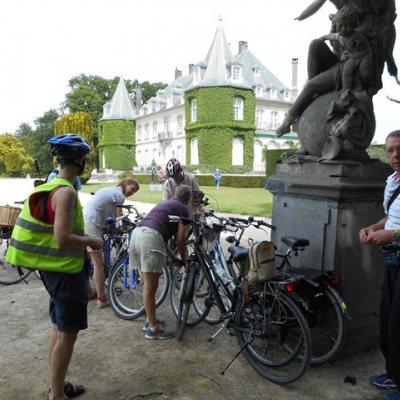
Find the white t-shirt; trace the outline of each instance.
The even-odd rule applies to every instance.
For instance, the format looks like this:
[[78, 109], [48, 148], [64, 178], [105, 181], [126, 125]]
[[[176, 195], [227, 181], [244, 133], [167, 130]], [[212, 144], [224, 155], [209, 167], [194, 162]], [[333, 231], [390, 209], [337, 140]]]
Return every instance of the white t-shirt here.
[[388, 218], [385, 225], [385, 230], [389, 230], [400, 229], [400, 195], [398, 195], [391, 205], [388, 213], [387, 210], [387, 206], [388, 202], [392, 195], [400, 184], [400, 180], [397, 176], [396, 172], [388, 177], [386, 184], [384, 195], [384, 200], [383, 204], [385, 213], [388, 215]]
[[118, 186], [119, 187], [109, 187], [101, 189], [94, 194], [86, 204], [83, 209], [83, 213], [85, 222], [89, 222], [95, 225], [97, 228], [102, 229], [104, 225], [107, 218], [115, 214], [116, 209], [116, 205], [121, 205], [125, 202], [125, 197], [122, 190], [122, 187]]

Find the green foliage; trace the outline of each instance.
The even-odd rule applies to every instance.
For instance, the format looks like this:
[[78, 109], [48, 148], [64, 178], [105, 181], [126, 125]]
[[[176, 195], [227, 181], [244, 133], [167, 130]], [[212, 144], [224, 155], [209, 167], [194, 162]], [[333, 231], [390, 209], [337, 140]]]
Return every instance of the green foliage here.
[[[212, 87], [208, 88], [200, 88], [186, 93], [185, 99], [186, 131], [186, 159], [190, 161], [191, 140], [197, 137], [198, 143], [199, 159], [205, 164], [214, 164], [217, 159], [221, 165], [232, 165], [232, 143], [234, 138], [239, 138], [243, 140], [243, 164], [244, 170], [252, 170], [254, 155], [254, 135], [255, 127], [254, 123], [255, 107], [256, 103], [254, 94], [252, 90], [241, 89], [230, 87]], [[243, 120], [234, 120], [233, 107], [235, 97], [241, 97], [244, 101]], [[197, 122], [191, 122], [191, 100], [197, 99]], [[202, 166], [199, 166], [200, 171]]]
[[118, 179], [120, 180], [125, 179], [136, 179], [133, 173], [131, 172], [133, 171], [128, 170], [126, 171], [124, 171], [118, 175]]
[[33, 163], [32, 157], [27, 154], [23, 146], [23, 142], [13, 135], [9, 133], [0, 135], [0, 174], [3, 175], [17, 177], [21, 177], [27, 174], [30, 170]]
[[276, 165], [280, 160], [282, 154], [290, 150], [279, 149], [271, 150], [263, 149], [264, 154], [264, 158], [266, 161], [266, 175], [268, 178], [275, 174], [276, 172]]
[[91, 147], [91, 151], [89, 154], [89, 158], [86, 167], [85, 173], [80, 176], [82, 183], [87, 182], [90, 178], [93, 169], [95, 164], [94, 162], [96, 154], [93, 141], [93, 129], [92, 120], [90, 114], [85, 112], [75, 112], [77, 113], [63, 115], [60, 119], [56, 121], [54, 131], [56, 136], [67, 133], [73, 133], [81, 136], [86, 139]]
[[385, 145], [383, 144], [379, 145], [370, 145], [368, 149], [367, 148], [367, 152], [372, 159], [377, 159], [383, 162], [383, 163], [387, 163], [388, 162], [387, 157], [385, 151]]
[[132, 121], [114, 120], [110, 120], [108, 121], [101, 121], [99, 124], [99, 142], [98, 146], [100, 165], [101, 168], [107, 168], [115, 170], [130, 170], [136, 162], [135, 149], [136, 151], [135, 138], [135, 129]]

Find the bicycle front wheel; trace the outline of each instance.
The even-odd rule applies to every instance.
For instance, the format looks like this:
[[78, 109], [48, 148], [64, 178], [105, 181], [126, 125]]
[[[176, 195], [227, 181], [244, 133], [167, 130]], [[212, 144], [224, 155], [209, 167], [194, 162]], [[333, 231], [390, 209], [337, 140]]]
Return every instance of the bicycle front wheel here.
[[[108, 296], [111, 308], [116, 315], [122, 319], [131, 320], [138, 318], [145, 313], [143, 298], [143, 289], [144, 281], [141, 272], [137, 269], [130, 269], [128, 257], [119, 259], [112, 269], [110, 275], [108, 287]], [[160, 275], [158, 288], [156, 294], [156, 307], [162, 304], [168, 292], [170, 281], [168, 270], [166, 265], [164, 265], [162, 274]]]
[[238, 341], [249, 364], [263, 377], [278, 384], [286, 384], [294, 382], [303, 376], [310, 362], [311, 356], [311, 339], [309, 329], [303, 315], [296, 305], [287, 295], [280, 291], [253, 287], [248, 296], [244, 296], [236, 314], [235, 318]]

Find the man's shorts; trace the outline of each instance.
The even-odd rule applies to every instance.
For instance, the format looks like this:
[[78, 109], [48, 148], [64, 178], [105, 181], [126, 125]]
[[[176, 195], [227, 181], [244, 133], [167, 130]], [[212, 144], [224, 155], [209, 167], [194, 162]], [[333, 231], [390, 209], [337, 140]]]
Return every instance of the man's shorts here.
[[88, 301], [89, 267], [88, 261], [85, 261], [85, 264], [81, 272], [74, 274], [46, 271], [41, 271], [40, 273], [44, 285], [50, 296], [49, 303], [49, 311], [52, 323], [57, 325], [59, 331], [70, 333], [85, 329], [88, 327], [87, 309]]
[[162, 275], [164, 266], [166, 259], [166, 245], [162, 236], [159, 232], [151, 228], [145, 227], [136, 227], [133, 232], [130, 240], [129, 259], [131, 268], [137, 268], [144, 272], [158, 273]]

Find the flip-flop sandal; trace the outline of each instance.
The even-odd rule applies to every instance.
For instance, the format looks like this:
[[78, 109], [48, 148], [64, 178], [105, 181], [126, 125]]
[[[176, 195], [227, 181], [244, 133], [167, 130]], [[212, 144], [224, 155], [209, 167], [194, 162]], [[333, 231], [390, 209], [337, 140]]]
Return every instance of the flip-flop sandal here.
[[85, 392], [85, 386], [81, 385], [75, 385], [68, 381], [67, 380], [64, 384], [64, 392], [66, 396], [70, 399], [74, 398], [81, 395]]

